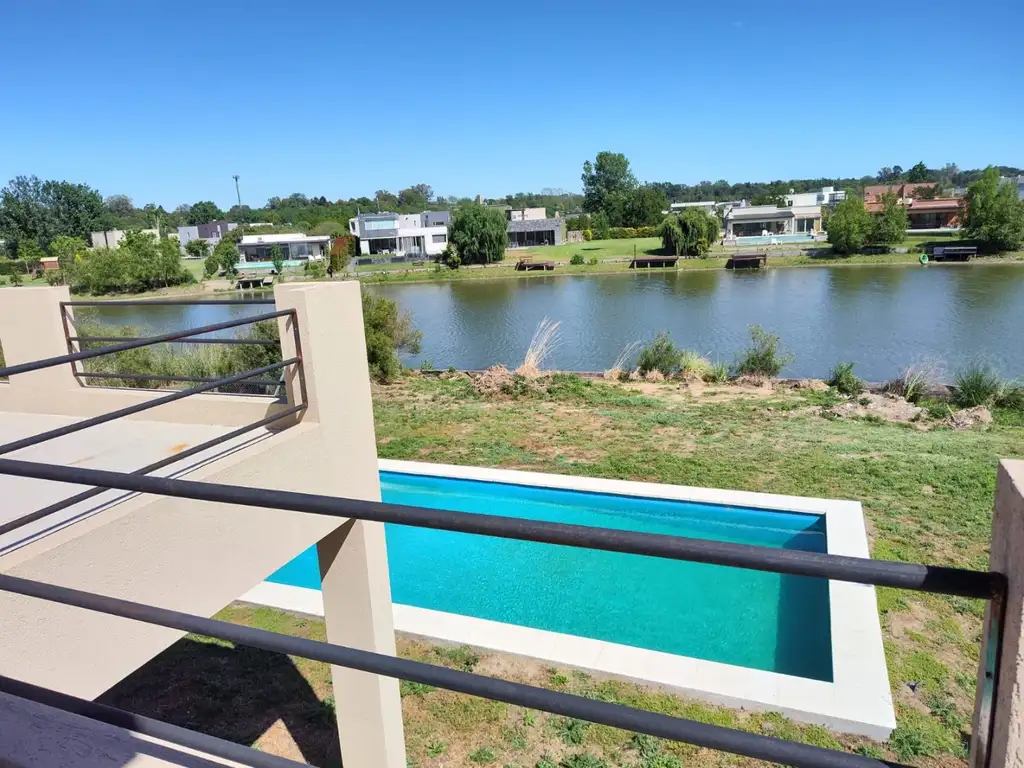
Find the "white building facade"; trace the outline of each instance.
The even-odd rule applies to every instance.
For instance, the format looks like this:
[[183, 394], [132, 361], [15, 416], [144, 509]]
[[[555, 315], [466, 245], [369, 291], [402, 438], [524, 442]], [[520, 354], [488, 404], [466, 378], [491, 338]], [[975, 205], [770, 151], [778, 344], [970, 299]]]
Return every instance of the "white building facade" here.
[[418, 214], [402, 214], [386, 212], [359, 215], [349, 220], [349, 233], [359, 238], [360, 255], [368, 257], [382, 255], [404, 258], [431, 257], [440, 254], [448, 244], [448, 227], [451, 217], [449, 211], [426, 211]]
[[802, 207], [819, 206], [833, 204], [845, 199], [846, 195], [845, 190], [837, 190], [833, 187], [827, 186], [820, 190], [812, 192], [798, 193], [791, 192], [784, 196], [786, 205], [790, 207]]
[[330, 245], [331, 236], [309, 236], [299, 233], [291, 234], [244, 235], [238, 243], [240, 265], [260, 265], [267, 268], [272, 262], [274, 246], [278, 247], [287, 266], [295, 266], [307, 261], [319, 261], [328, 257]]

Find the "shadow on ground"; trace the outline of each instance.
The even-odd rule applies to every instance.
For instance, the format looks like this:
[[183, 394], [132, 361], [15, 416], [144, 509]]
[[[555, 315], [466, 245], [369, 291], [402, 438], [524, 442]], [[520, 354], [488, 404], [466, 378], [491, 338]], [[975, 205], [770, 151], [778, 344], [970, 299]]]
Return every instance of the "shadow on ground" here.
[[185, 638], [180, 641], [102, 695], [99, 702], [241, 744], [254, 746], [258, 740], [262, 750], [327, 768], [341, 765], [339, 741], [333, 709], [322, 702], [288, 656], [241, 646], [233, 647]]

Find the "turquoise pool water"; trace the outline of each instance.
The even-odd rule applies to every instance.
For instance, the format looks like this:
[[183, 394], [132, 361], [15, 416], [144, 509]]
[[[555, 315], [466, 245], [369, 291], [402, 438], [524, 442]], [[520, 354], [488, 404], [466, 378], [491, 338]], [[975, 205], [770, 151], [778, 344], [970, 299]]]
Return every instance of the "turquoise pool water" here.
[[783, 235], [765, 236], [742, 236], [735, 238], [737, 245], [744, 245], [769, 244], [773, 241], [780, 243], [795, 242], [809, 242], [813, 240], [812, 235], [800, 234], [781, 234]]
[[[386, 531], [393, 601], [399, 603], [592, 638], [698, 658], [822, 680], [832, 680], [828, 584], [826, 580], [447, 532], [388, 524]], [[381, 476], [383, 500], [394, 503], [674, 535], [808, 551], [827, 551], [824, 519], [819, 516], [383, 472]], [[320, 587], [315, 550], [311, 548], [268, 577], [269, 581], [311, 588]]]

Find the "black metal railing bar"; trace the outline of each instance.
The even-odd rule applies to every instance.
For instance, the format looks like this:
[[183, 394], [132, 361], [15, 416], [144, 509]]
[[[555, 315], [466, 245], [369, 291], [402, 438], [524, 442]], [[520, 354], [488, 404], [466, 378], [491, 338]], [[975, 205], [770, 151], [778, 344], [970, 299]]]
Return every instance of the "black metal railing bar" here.
[[0, 590], [229, 641], [268, 651], [288, 654], [374, 674], [406, 680], [658, 737], [801, 768], [878, 768], [895, 764], [867, 757], [637, 709], [575, 695], [324, 642], [282, 634], [45, 583], [0, 574]]
[[275, 305], [275, 298], [267, 299], [221, 299], [199, 300], [177, 299], [151, 299], [104, 301], [100, 300], [75, 300], [60, 303], [63, 306], [100, 307], [111, 306], [185, 306], [230, 305]]
[[736, 567], [976, 598], [989, 598], [1005, 593], [1005, 577], [998, 573], [790, 550], [691, 538], [409, 506], [288, 491], [145, 476], [0, 458], [0, 474], [4, 474], [201, 500], [414, 526], [418, 527]]
[[[212, 377], [178, 376], [166, 375], [131, 373], [89, 372], [77, 372], [76, 376], [81, 378], [134, 381], [208, 383], [218, 381], [218, 378]], [[281, 379], [262, 379], [258, 380], [249, 380], [245, 381], [245, 386], [283, 386]]]
[[84, 350], [28, 363], [19, 364], [0, 369], [0, 376], [10, 376], [88, 359], [161, 343], [171, 342], [203, 334], [285, 316], [294, 316], [294, 310], [281, 310], [273, 312], [251, 316], [145, 338], [132, 340], [92, 350]]
[[[279, 340], [225, 337], [223, 338], [187, 338], [167, 341], [162, 343], [185, 344], [210, 344], [233, 345], [253, 345], [274, 346], [279, 344]], [[69, 336], [67, 341], [82, 343], [107, 343], [144, 340], [148, 337], [115, 337], [93, 336]]]
[[181, 390], [114, 411], [96, 416], [5, 444], [0, 446], [0, 455], [32, 446], [127, 416], [142, 412], [201, 393], [208, 392], [223, 386], [244, 381], [249, 378], [254, 378], [299, 362], [300, 358], [294, 357], [286, 360], [243, 372], [192, 388]]
[[[129, 474], [142, 475], [148, 474], [184, 460], [250, 432], [302, 412], [307, 408], [307, 404], [300, 404], [285, 409], [252, 423], [228, 432], [133, 471]], [[49, 516], [69, 507], [99, 495], [109, 489], [104, 487], [94, 487], [87, 490], [40, 509], [14, 519], [0, 525], [0, 536], [32, 522]]]
[[0, 692], [44, 705], [143, 735], [219, 757], [244, 765], [259, 768], [308, 768], [307, 764], [296, 762], [218, 738], [104, 705], [0, 675]]

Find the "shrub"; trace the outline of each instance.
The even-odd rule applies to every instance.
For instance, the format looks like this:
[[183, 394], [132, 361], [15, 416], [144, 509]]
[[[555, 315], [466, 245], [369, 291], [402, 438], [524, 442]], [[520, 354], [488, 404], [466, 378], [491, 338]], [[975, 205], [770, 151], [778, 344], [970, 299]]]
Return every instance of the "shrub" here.
[[25, 261], [18, 259], [12, 259], [0, 257], [0, 276], [9, 275], [15, 272], [22, 274], [26, 274], [28, 270]]
[[369, 370], [374, 379], [385, 382], [393, 380], [402, 372], [398, 352], [418, 353], [423, 334], [413, 327], [410, 314], [400, 311], [396, 302], [385, 296], [376, 297], [364, 292], [362, 296], [362, 306]]
[[900, 396], [910, 402], [916, 402], [928, 388], [934, 385], [936, 376], [934, 368], [926, 364], [915, 364], [906, 368], [899, 376], [886, 383], [884, 391]]
[[204, 264], [204, 275], [207, 279], [213, 277], [217, 274], [221, 267], [221, 263], [216, 255], [212, 254], [206, 258]]
[[588, 264], [591, 266], [597, 266], [599, 262], [599, 260], [595, 257], [590, 257], [589, 261], [588, 259]]
[[1002, 393], [996, 398], [995, 403], [996, 407], [1013, 410], [1024, 411], [1024, 387], [1017, 385], [1011, 385], [1006, 387]]
[[570, 264], [575, 265], [583, 265], [585, 262], [584, 258], [582, 254], [577, 252], [572, 255], [570, 260]]
[[23, 282], [23, 278], [21, 273], [16, 271], [12, 271], [9, 276], [9, 281], [12, 286], [20, 286]]
[[710, 363], [708, 368], [703, 375], [703, 381], [711, 383], [720, 383], [728, 380], [729, 373], [728, 368], [724, 363], [717, 362], [715, 363]]
[[641, 348], [638, 359], [639, 374], [644, 375], [653, 369], [667, 376], [679, 371], [681, 352], [676, 347], [666, 332], [661, 331], [651, 343]]
[[954, 387], [954, 402], [961, 407], [971, 407], [994, 404], [1004, 391], [1005, 385], [999, 374], [988, 366], [976, 365], [959, 371], [955, 374]]
[[830, 377], [827, 383], [841, 394], [852, 396], [856, 395], [864, 390], [864, 382], [858, 379], [853, 372], [854, 366], [854, 362], [843, 362], [835, 364], [830, 373]]
[[588, 228], [583, 231], [583, 239], [588, 242], [593, 239], [593, 233], [591, 229]]
[[304, 270], [311, 279], [321, 279], [325, 277], [327, 273], [327, 263], [323, 260], [313, 260], [305, 262]]
[[679, 368], [681, 373], [685, 376], [703, 378], [704, 374], [709, 370], [710, 365], [709, 361], [694, 351], [688, 350], [683, 350], [679, 356]]
[[740, 375], [761, 376], [774, 379], [794, 359], [792, 355], [780, 350], [780, 340], [777, 334], [767, 332], [758, 325], [752, 325], [750, 329], [751, 346], [739, 357], [735, 366], [735, 374]]

